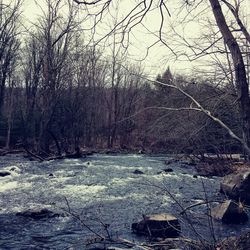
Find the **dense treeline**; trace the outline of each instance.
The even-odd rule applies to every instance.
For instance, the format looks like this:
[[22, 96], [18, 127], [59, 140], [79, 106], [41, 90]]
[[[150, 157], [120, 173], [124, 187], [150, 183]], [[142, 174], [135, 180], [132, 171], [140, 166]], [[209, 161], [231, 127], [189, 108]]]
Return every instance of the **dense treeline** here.
[[[192, 101], [180, 91], [147, 80], [146, 74], [140, 65], [133, 64], [127, 59], [126, 54], [120, 53], [119, 45], [114, 42], [107, 49], [110, 53], [104, 53], [105, 49], [86, 43], [76, 20], [77, 10], [70, 5], [63, 16], [59, 15], [60, 9], [58, 5], [50, 1], [48, 11], [23, 35], [20, 25], [20, 9], [21, 1], [17, 1], [14, 5], [7, 5], [2, 8], [0, 36], [1, 41], [0, 90], [0, 147], [5, 148], [26, 148], [41, 153], [51, 153], [60, 155], [66, 152], [71, 152], [77, 147], [102, 148], [112, 148], [126, 150], [145, 150], [157, 152], [183, 152], [201, 154], [208, 152], [218, 153], [231, 152], [239, 152], [241, 149], [237, 142], [233, 141], [226, 131], [203, 113], [192, 109]], [[163, 74], [155, 77], [156, 81], [178, 86], [185, 92], [190, 94], [229, 126], [236, 133], [240, 133], [240, 120], [238, 108], [235, 104], [235, 91], [228, 91], [228, 86], [218, 83], [214, 79], [175, 75], [167, 68]]]

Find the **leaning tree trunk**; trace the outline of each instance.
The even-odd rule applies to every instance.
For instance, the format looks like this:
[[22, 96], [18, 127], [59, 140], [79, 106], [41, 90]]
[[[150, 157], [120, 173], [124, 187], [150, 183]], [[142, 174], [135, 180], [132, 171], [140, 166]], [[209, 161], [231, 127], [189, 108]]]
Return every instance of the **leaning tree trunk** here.
[[238, 96], [240, 111], [242, 126], [242, 131], [244, 144], [243, 146], [248, 154], [248, 158], [250, 158], [249, 150], [250, 148], [250, 108], [249, 89], [243, 57], [241, 52], [240, 47], [237, 41], [232, 34], [227, 24], [219, 2], [219, 0], [209, 0], [211, 5], [216, 22], [225, 42], [229, 49], [233, 62], [235, 73], [235, 77], [236, 85]]

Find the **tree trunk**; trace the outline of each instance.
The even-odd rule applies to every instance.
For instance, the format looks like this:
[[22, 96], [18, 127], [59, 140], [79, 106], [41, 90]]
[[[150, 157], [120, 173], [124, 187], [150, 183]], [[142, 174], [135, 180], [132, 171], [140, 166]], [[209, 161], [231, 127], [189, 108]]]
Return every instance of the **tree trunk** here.
[[216, 22], [223, 37], [225, 42], [229, 49], [233, 61], [235, 73], [235, 77], [236, 85], [238, 96], [240, 111], [242, 125], [242, 129], [243, 139], [245, 143], [244, 147], [250, 147], [250, 106], [249, 91], [247, 79], [245, 66], [242, 54], [239, 45], [237, 41], [232, 34], [227, 24], [219, 2], [218, 0], [209, 0], [211, 5]]
[[11, 123], [9, 119], [8, 120], [8, 127], [6, 140], [5, 147], [7, 149], [9, 149], [10, 145], [10, 141], [11, 131]]
[[60, 144], [55, 134], [49, 129], [47, 129], [47, 133], [48, 132], [55, 142], [57, 150], [57, 154], [58, 156], [62, 156], [62, 154]]

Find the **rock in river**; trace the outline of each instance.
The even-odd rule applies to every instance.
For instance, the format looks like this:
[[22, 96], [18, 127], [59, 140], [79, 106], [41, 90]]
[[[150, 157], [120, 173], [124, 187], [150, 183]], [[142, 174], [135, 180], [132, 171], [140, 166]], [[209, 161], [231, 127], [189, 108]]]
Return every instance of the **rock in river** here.
[[240, 224], [244, 223], [248, 220], [248, 216], [244, 210], [242, 206], [234, 201], [230, 200], [227, 200], [218, 206], [212, 209], [211, 214], [215, 219], [220, 220], [224, 223], [229, 224]]
[[61, 216], [58, 214], [53, 212], [46, 208], [32, 208], [34, 209], [29, 209], [25, 211], [19, 212], [15, 215], [20, 216], [27, 217], [29, 218], [36, 219], [51, 218]]
[[163, 170], [166, 174], [167, 173], [173, 172], [173, 169], [171, 168], [167, 168]]
[[133, 174], [144, 174], [144, 172], [140, 170], [136, 169], [137, 170], [134, 170]]
[[3, 177], [11, 175], [11, 172], [7, 170], [0, 170], [0, 177]]
[[21, 171], [20, 168], [19, 168], [16, 166], [9, 166], [7, 167], [6, 167], [0, 170], [0, 177], [11, 176], [9, 175], [14, 176], [15, 176], [19, 175]]
[[220, 186], [220, 191], [225, 194], [230, 198], [238, 200], [239, 199], [243, 202], [250, 203], [250, 191], [249, 193], [250, 187], [250, 172], [249, 170], [247, 171], [243, 171], [236, 174], [232, 174], [225, 176]]
[[140, 235], [144, 235], [152, 237], [158, 237], [165, 238], [178, 237], [180, 232], [180, 225], [178, 219], [172, 215], [168, 214], [158, 214], [154, 215], [144, 216], [143, 220], [139, 222], [135, 223], [132, 224], [132, 231], [137, 234]]

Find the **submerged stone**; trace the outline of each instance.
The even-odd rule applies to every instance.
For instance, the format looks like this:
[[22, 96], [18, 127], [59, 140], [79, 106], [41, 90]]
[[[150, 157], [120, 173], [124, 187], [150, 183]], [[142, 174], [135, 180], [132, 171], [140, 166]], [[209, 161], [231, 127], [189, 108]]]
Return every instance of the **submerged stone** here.
[[178, 161], [177, 159], [170, 159], [165, 161], [165, 165], [169, 165], [175, 163], [179, 162]]
[[58, 214], [53, 212], [46, 208], [36, 208], [32, 209], [29, 209], [25, 211], [19, 212], [15, 215], [20, 216], [21, 216], [34, 219], [38, 219], [51, 218], [61, 216]]
[[172, 215], [168, 214], [158, 214], [154, 215], [144, 216], [144, 219], [139, 222], [135, 223], [132, 224], [132, 231], [137, 234], [140, 235], [145, 235], [151, 237], [159, 238], [159, 237], [163, 238], [167, 238], [178, 237], [180, 233], [180, 225], [178, 219]]
[[19, 167], [15, 166], [11, 166], [7, 168], [6, 169], [13, 172], [15, 172], [20, 173], [21, 171]]
[[164, 172], [168, 173], [173, 172], [173, 169], [171, 168], [167, 168], [163, 170]]
[[134, 174], [144, 174], [144, 172], [140, 170], [136, 169], [133, 173]]
[[[123, 248], [111, 246], [109, 247], [104, 247], [106, 246], [102, 247], [95, 247], [88, 250], [128, 250], [128, 248]], [[131, 249], [130, 247], [129, 249]]]

